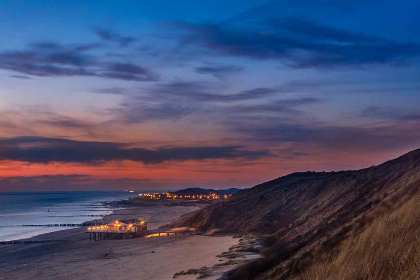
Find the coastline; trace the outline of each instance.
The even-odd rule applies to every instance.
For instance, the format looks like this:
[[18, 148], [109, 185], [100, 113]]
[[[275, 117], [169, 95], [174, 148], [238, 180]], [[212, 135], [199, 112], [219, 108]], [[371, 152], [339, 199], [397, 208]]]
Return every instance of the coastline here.
[[[176, 273], [206, 267], [213, 267], [219, 263], [220, 259], [216, 257], [238, 243], [238, 239], [230, 236], [215, 237], [194, 235], [190, 236], [172, 236], [118, 240], [89, 241], [89, 237], [85, 232], [87, 227], [81, 227], [57, 231], [35, 236], [24, 240], [40, 241], [51, 240], [45, 243], [1, 245], [0, 256], [0, 273], [3, 279], [86, 279], [148, 279], [155, 280], [172, 279]], [[121, 201], [112, 203], [117, 206], [125, 205], [123, 209], [116, 210], [111, 214], [104, 217], [106, 222], [110, 222], [116, 219], [123, 219], [138, 218], [146, 220], [150, 229], [156, 229], [171, 222], [186, 213], [199, 209], [198, 205], [168, 205], [152, 203], [134, 203], [127, 201]], [[196, 279], [198, 275], [193, 274], [177, 275], [177, 279]]]
[[53, 232], [73, 229], [95, 220], [99, 220], [108, 215], [114, 212], [124, 205], [124, 201], [128, 199], [130, 194], [123, 192], [116, 193], [109, 191], [85, 191], [87, 192], [77, 191], [73, 192], [67, 191], [61, 191], [57, 192], [34, 192], [0, 193], [0, 244], [7, 242], [17, 242]]
[[[124, 219], [139, 218], [148, 221], [148, 225], [149, 229], [156, 229], [176, 219], [182, 215], [202, 208], [205, 205], [196, 206], [196, 203], [179, 204], [169, 205], [165, 203], [153, 201], [150, 202], [144, 201], [139, 202], [127, 199], [121, 199], [123, 200], [108, 202], [104, 201], [102, 204], [109, 206], [112, 213], [98, 219], [94, 219], [82, 222], [80, 226], [67, 228], [45, 233], [35, 235], [27, 238], [17, 239], [12, 241], [44, 241], [48, 240], [53, 241], [61, 240], [67, 237], [86, 232], [86, 227], [96, 222], [104, 222], [108, 223], [112, 222], [116, 219], [120, 220]], [[154, 220], [153, 214], [155, 215], [154, 211], [138, 211], [139, 209], [148, 208], [150, 209], [158, 207], [172, 207], [174, 206], [183, 207], [186, 209], [179, 208], [172, 212], [176, 217], [159, 221]], [[142, 214], [142, 218], [138, 216]], [[178, 216], [175, 214], [181, 214]]]

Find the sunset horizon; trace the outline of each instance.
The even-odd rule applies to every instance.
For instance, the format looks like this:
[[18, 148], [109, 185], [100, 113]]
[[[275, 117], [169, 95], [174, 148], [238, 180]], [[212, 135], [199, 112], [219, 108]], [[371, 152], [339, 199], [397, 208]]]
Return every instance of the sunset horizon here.
[[420, 280], [420, 211], [420, 0], [368, 0], [359, 1], [341, 0], [120, 0], [0, 0], [0, 231], [0, 280], [174, 280]]
[[[416, 0], [395, 7], [391, 0], [350, 3], [339, 1], [323, 6], [324, 1], [270, 1], [260, 4], [250, 1], [224, 1], [224, 8], [217, 2], [173, 2], [162, 1], [111, 3], [97, 6], [92, 2], [7, 1], [1, 3], [0, 16], [4, 19], [0, 26], [3, 38], [0, 48], [0, 191], [164, 189], [177, 189], [187, 187], [247, 187], [294, 172], [352, 170], [375, 165], [419, 147], [418, 76], [420, 49], [420, 32], [412, 27], [419, 21], [415, 17]], [[391, 16], [394, 20], [392, 27], [386, 24]], [[13, 26], [25, 27], [18, 33]]]

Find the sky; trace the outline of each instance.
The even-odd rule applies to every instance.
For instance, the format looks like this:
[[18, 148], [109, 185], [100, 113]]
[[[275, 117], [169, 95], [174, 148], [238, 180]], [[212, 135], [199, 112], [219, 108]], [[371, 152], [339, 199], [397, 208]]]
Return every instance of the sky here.
[[397, 1], [375, 0], [356, 1], [296, 0], [271, 1], [221, 0], [171, 1], [167, 0], [119, 1], [42, 1], [0, 0], [0, 191], [32, 191], [150, 189], [176, 189], [188, 187], [245, 188], [294, 172], [350, 170], [372, 166], [420, 147], [420, 20], [418, 13], [420, 2], [416, 0]]

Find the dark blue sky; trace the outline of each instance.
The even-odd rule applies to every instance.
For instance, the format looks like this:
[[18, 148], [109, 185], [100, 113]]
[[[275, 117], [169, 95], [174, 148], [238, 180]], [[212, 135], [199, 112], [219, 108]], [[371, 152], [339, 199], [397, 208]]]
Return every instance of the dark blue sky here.
[[0, 174], [0, 190], [56, 189], [111, 188], [123, 188], [128, 184], [138, 188], [194, 186], [247, 186], [295, 171], [352, 169], [368, 166], [419, 147], [420, 32], [419, 1], [170, 1], [0, 1]]

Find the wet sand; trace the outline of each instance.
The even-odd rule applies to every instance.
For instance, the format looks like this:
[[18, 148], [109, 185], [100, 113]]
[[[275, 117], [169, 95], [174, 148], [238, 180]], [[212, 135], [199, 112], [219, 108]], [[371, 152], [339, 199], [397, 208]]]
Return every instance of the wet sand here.
[[[0, 245], [0, 279], [112, 279], [128, 279], [161, 280], [172, 279], [175, 273], [193, 268], [198, 269], [204, 266], [210, 267], [218, 263], [217, 255], [225, 251], [230, 247], [237, 244], [238, 240], [231, 237], [216, 237], [193, 235], [168, 236], [127, 240], [117, 240], [89, 241], [89, 235], [85, 233], [86, 228], [77, 228], [50, 233], [31, 238], [31, 240], [61, 240], [53, 242], [18, 245]], [[148, 229], [155, 229], [172, 221], [185, 213], [199, 208], [195, 206], [171, 206], [155, 205], [153, 206], [132, 207], [116, 211], [113, 215], [107, 216], [106, 220], [138, 218], [148, 221]], [[196, 279], [198, 275], [187, 275], [176, 278], [182, 280]]]

